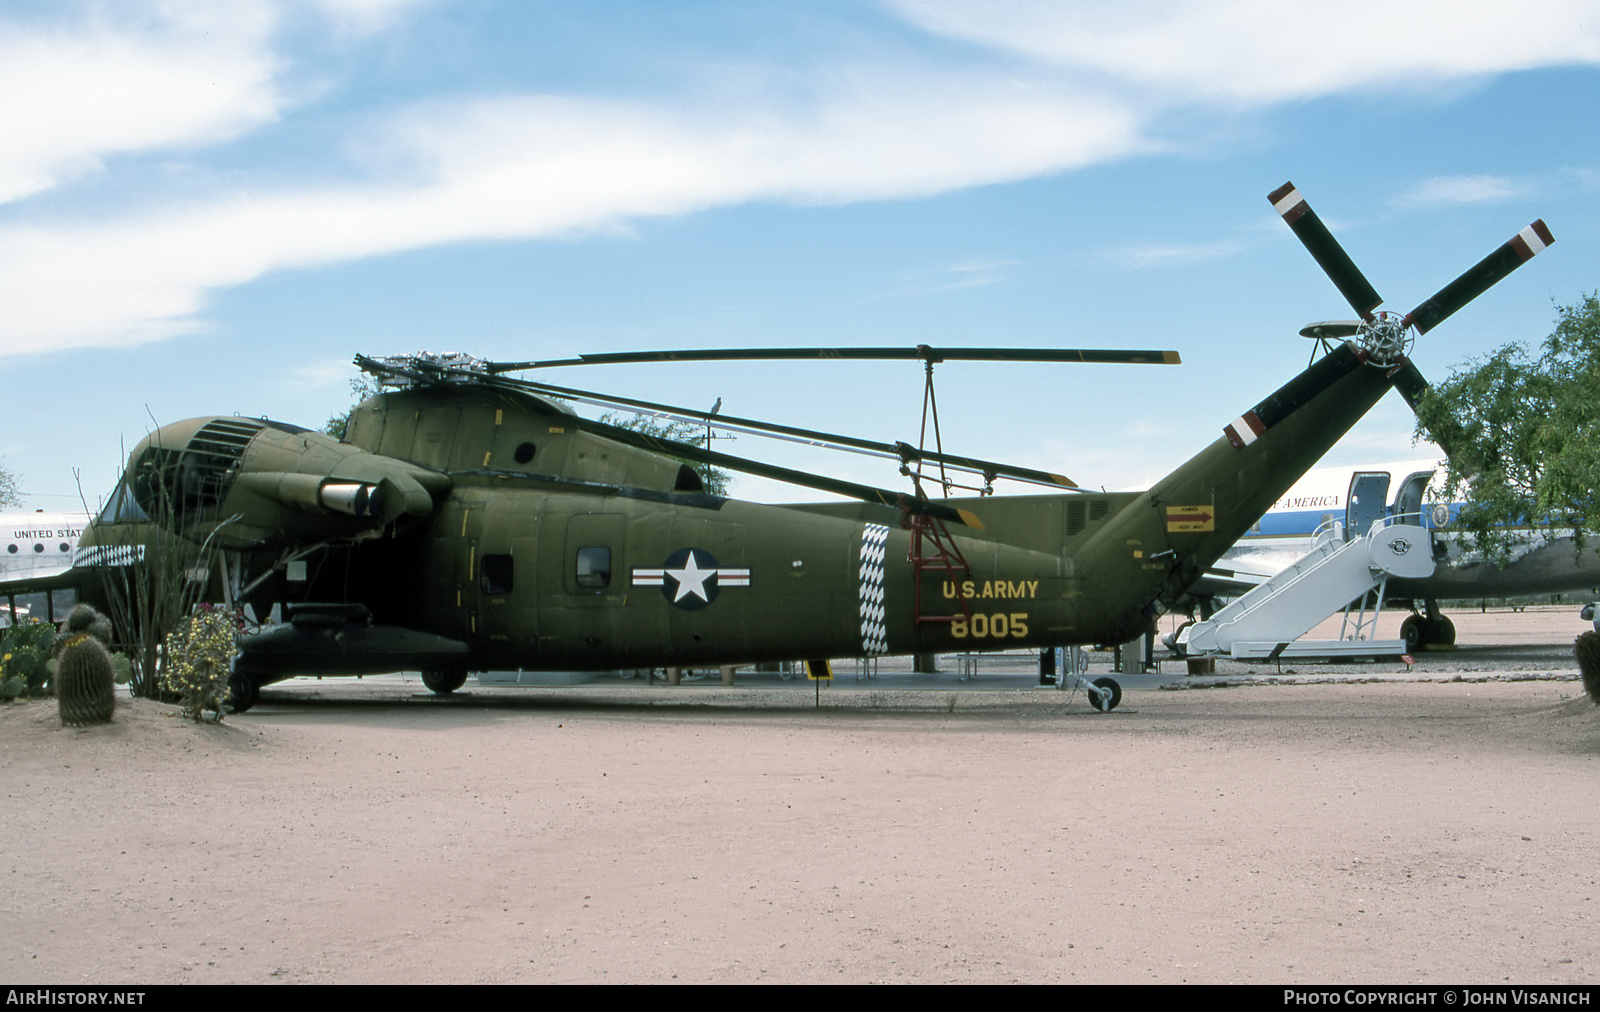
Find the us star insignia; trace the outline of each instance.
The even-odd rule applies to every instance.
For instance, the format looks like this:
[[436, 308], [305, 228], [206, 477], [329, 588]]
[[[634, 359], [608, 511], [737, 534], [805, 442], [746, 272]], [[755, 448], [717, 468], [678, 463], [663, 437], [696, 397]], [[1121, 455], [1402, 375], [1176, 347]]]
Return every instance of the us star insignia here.
[[720, 567], [711, 552], [697, 548], [684, 548], [673, 553], [661, 568], [634, 568], [631, 575], [632, 585], [636, 587], [660, 586], [665, 598], [676, 607], [686, 610], [700, 610], [715, 601], [722, 587], [749, 587], [751, 569], [736, 567]]

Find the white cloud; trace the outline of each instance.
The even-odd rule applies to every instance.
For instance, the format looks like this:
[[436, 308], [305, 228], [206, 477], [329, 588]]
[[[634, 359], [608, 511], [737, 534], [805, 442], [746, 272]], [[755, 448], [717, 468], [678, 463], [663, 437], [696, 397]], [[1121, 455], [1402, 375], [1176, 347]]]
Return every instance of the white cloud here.
[[1159, 244], [1125, 247], [1107, 251], [1105, 255], [1118, 262], [1134, 268], [1154, 267], [1177, 263], [1187, 263], [1215, 259], [1234, 254], [1245, 247], [1242, 243], [1234, 241], [1219, 241], [1210, 243], [1188, 244]]
[[1429, 178], [1395, 199], [1395, 203], [1405, 205], [1446, 203], [1475, 203], [1502, 199], [1516, 195], [1520, 190], [1512, 181], [1504, 177], [1487, 175], [1455, 175]]
[[313, 0], [316, 4], [333, 23], [339, 32], [346, 35], [369, 35], [389, 28], [412, 10], [425, 4], [430, 0]]
[[978, 5], [959, 0], [886, 0], [894, 10], [927, 30], [1024, 55], [1056, 67], [1094, 74], [1118, 90], [1147, 92], [1164, 100], [1275, 103], [1358, 88], [1441, 81], [1543, 66], [1600, 62], [1600, 6], [1591, 0], [1546, 0], [1537, 4], [1512, 5], [1495, 0], [1442, 0], [1396, 3], [1391, 0], [1349, 0], [1339, 3], [1274, 0], [1130, 0], [1112, 5], [1093, 0], [996, 0]]
[[197, 327], [206, 291], [243, 283], [271, 271], [307, 267], [449, 242], [562, 235], [614, 226], [635, 217], [684, 213], [739, 201], [766, 199], [826, 203], [925, 193], [1025, 177], [1127, 154], [1141, 143], [1132, 120], [1113, 108], [988, 81], [896, 81], [869, 94], [845, 94], [798, 112], [676, 113], [645, 105], [550, 98], [514, 98], [416, 110], [396, 122], [389, 141], [407, 181], [367, 187], [324, 188], [232, 198], [110, 223], [0, 229], [0, 353], [147, 340]]
[[[759, 200], [825, 204], [912, 197], [1068, 170], [1161, 149], [1145, 125], [1169, 110], [1200, 103], [1263, 104], [1399, 82], [1455, 80], [1522, 67], [1598, 60], [1600, 4], [1560, 0], [1513, 11], [1485, 4], [1422, 5], [1360, 0], [1330, 7], [1251, 0], [1123, 5], [895, 0], [896, 10], [930, 31], [966, 40], [988, 50], [967, 66], [899, 63], [775, 70], [774, 77], [812, 90], [800, 99], [741, 89], [742, 98], [609, 100], [555, 95], [521, 95], [428, 103], [363, 119], [358, 108], [346, 115], [360, 136], [346, 139], [371, 180], [331, 185], [332, 155], [303, 169], [299, 183], [253, 184], [247, 170], [230, 176], [238, 189], [226, 195], [138, 195], [141, 212], [0, 227], [0, 354], [149, 340], [202, 326], [206, 294], [269, 274], [454, 242], [558, 236], [621, 227], [634, 220]], [[210, 144], [271, 121], [283, 111], [273, 77], [284, 57], [270, 48], [277, 7], [264, 0], [171, 2], [138, 22], [85, 18], [69, 29], [0, 26], [0, 201], [42, 191], [121, 152]], [[343, 32], [371, 32], [392, 24], [422, 0], [281, 0], [322, 10]], [[1132, 248], [1115, 254], [1138, 266], [1227, 255], [1234, 243]], [[1439, 187], [1432, 199], [1489, 199], [1492, 179]], [[951, 283], [988, 283], [994, 270], [952, 275]]]
[[358, 373], [348, 358], [340, 357], [303, 363], [291, 369], [292, 385], [297, 390], [331, 387], [347, 387], [350, 380], [355, 379]]
[[922, 294], [961, 290], [991, 285], [1002, 281], [1007, 268], [1014, 266], [1019, 262], [1012, 260], [990, 260], [986, 261], [968, 261], [920, 271], [908, 272], [902, 276], [903, 285], [896, 291]]
[[224, 2], [169, 2], [150, 15], [122, 5], [64, 28], [0, 21], [0, 194], [0, 204], [46, 190], [68, 178], [98, 169], [105, 157], [121, 152], [212, 143], [274, 119], [278, 101], [271, 82], [275, 62], [267, 43], [273, 20], [270, 8], [254, 0]]

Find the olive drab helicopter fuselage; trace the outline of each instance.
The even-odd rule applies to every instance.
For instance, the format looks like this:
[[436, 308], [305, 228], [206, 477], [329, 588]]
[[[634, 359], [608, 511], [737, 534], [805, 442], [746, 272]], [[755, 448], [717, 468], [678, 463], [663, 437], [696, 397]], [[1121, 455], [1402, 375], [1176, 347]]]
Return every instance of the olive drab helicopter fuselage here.
[[[174, 446], [173, 460], [204, 461], [214, 478], [187, 464], [165, 473], [186, 530], [245, 560], [235, 579], [258, 616], [277, 602], [360, 605], [363, 628], [379, 630], [360, 649], [317, 635], [327, 609], [299, 636], [262, 644], [246, 660], [264, 681], [299, 673], [351, 673], [400, 667], [480, 669], [602, 669], [1126, 641], [1147, 628], [1151, 603], [1190, 584], [1389, 386], [1381, 372], [1349, 367], [1292, 416], [1243, 449], [1219, 441], [1149, 492], [940, 500], [972, 517], [947, 537], [965, 561], [916, 567], [910, 560], [914, 536], [901, 507], [861, 502], [772, 507], [698, 492], [698, 476], [676, 460], [579, 431], [571, 414], [520, 391], [456, 381], [382, 394], [357, 407], [344, 444], [318, 433], [239, 418], [197, 419], [164, 427], [134, 452], [133, 482], [143, 518], [155, 514], [155, 491], [136, 487], [154, 446]], [[389, 523], [339, 511], [326, 491], [361, 484], [377, 503], [405, 478], [435, 489]], [[101, 515], [79, 546], [119, 543], [115, 515]], [[224, 423], [238, 432], [237, 447], [220, 448], [215, 431]], [[306, 476], [304, 496], [295, 497], [292, 481]]]
[[[454, 367], [426, 356], [358, 362], [392, 387], [356, 407], [342, 439], [266, 420], [218, 416], [166, 425], [136, 446], [119, 489], [79, 543], [76, 557], [86, 569], [128, 564], [153, 523], [166, 523], [217, 550], [210, 597], [289, 619], [243, 637], [235, 687], [250, 700], [258, 686], [296, 675], [422, 670], [433, 688], [448, 692], [472, 671], [506, 669], [596, 670], [1125, 642], [1147, 632], [1164, 602], [1178, 601], [1266, 510], [1394, 385], [1413, 398], [1425, 385], [1396, 342], [1394, 321], [1357, 304], [1362, 317], [1302, 373], [1227, 425], [1217, 439], [1146, 492], [943, 498], [843, 487], [859, 501], [767, 506], [709, 494], [683, 458], [718, 463], [733, 459], [580, 417], [531, 384], [508, 378], [500, 368]], [[1347, 295], [1354, 267], [1302, 201], [1291, 225]], [[1478, 267], [1470, 293], [1457, 285], [1429, 327], [1508, 273], [1524, 256], [1497, 272]], [[835, 491], [844, 484], [814, 476], [796, 480]]]

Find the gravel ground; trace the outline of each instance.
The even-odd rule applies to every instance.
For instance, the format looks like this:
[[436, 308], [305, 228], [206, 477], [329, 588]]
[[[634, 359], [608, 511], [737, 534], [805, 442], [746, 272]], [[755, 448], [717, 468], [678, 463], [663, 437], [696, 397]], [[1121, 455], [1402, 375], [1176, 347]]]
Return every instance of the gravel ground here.
[[1454, 612], [1463, 646], [1397, 663], [1298, 666], [1290, 677], [1223, 662], [1216, 678], [1185, 678], [1171, 661], [1160, 674], [1130, 677], [1122, 708], [1096, 715], [1074, 694], [1030, 687], [1029, 659], [988, 661], [975, 680], [883, 672], [820, 691], [770, 676], [747, 689], [700, 684], [669, 689], [615, 681], [555, 688], [482, 688], [439, 700], [408, 678], [285, 682], [221, 725], [188, 725], [160, 704], [124, 699], [109, 727], [62, 730], [51, 701], [0, 706], [7, 800], [4, 976], [29, 983], [300, 982], [1246, 982], [1593, 983], [1600, 971], [1597, 792], [1600, 782], [1600, 715], [1572, 679], [1571, 638], [1588, 627], [1568, 607], [1513, 614]]

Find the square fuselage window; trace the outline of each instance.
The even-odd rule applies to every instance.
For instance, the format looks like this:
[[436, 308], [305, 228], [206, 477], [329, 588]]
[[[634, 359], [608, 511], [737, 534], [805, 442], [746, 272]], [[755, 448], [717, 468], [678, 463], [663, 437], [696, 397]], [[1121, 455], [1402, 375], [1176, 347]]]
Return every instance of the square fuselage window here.
[[495, 595], [511, 594], [513, 587], [513, 557], [508, 554], [492, 554], [483, 556], [481, 566], [481, 591], [486, 594]]
[[579, 588], [588, 589], [596, 589], [608, 587], [611, 577], [611, 552], [609, 547], [590, 546], [579, 548], [576, 557], [576, 583]]

